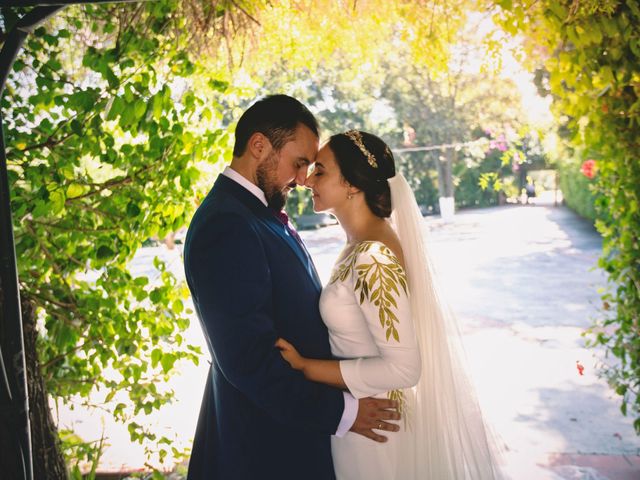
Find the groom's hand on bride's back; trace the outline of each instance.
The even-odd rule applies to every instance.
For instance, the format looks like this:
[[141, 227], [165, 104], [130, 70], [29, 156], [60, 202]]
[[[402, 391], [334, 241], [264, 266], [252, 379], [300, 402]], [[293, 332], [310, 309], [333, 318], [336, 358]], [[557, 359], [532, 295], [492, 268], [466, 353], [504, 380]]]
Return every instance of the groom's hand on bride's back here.
[[400, 426], [389, 421], [400, 420], [400, 415], [398, 411], [398, 402], [393, 400], [374, 398], [361, 398], [359, 402], [357, 417], [350, 431], [357, 433], [378, 442], [383, 442], [387, 441], [387, 437], [379, 434], [378, 431], [397, 432]]

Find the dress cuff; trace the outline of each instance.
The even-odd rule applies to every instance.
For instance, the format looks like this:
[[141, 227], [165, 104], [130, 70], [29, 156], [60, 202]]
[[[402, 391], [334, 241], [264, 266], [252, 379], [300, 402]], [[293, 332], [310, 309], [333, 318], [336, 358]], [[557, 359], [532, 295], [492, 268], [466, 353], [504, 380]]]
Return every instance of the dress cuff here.
[[357, 399], [366, 397], [370, 395], [362, 389], [362, 381], [357, 381], [361, 376], [359, 373], [359, 363], [363, 360], [359, 358], [353, 358], [355, 359], [339, 360], [339, 367], [345, 384], [349, 392]]
[[357, 399], [347, 392], [343, 392], [344, 398], [344, 409], [342, 417], [340, 422], [334, 435], [338, 437], [343, 437], [349, 430], [353, 425], [356, 419], [358, 411], [359, 404]]

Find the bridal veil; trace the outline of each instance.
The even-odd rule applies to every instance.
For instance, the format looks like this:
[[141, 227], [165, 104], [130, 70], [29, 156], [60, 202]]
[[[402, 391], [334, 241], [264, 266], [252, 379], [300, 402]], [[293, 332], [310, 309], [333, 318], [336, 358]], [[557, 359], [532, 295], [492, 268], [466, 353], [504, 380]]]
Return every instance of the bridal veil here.
[[422, 368], [421, 378], [415, 389], [415, 403], [411, 409], [409, 423], [412, 434], [406, 439], [414, 444], [406, 446], [407, 458], [401, 461], [397, 478], [427, 480], [492, 480], [501, 478], [496, 462], [493, 442], [485, 425], [475, 392], [464, 367], [464, 358], [459, 331], [453, 315], [443, 303], [434, 280], [433, 270], [423, 237], [421, 227], [423, 220], [412, 191], [405, 178], [398, 173], [388, 180], [390, 186], [392, 210], [391, 221], [399, 237], [404, 257], [409, 287], [412, 316], [421, 354]]

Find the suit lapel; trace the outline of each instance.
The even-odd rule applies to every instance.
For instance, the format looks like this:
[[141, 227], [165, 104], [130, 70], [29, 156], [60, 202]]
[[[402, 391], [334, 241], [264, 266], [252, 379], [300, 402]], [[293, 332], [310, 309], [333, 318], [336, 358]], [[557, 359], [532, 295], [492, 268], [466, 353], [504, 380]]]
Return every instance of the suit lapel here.
[[269, 208], [262, 203], [258, 198], [242, 186], [233, 180], [223, 175], [219, 175], [214, 185], [213, 191], [224, 191], [234, 196], [250, 209], [261, 222], [264, 225], [278, 236], [291, 248], [298, 259], [309, 273], [318, 288], [322, 288], [320, 280], [310, 255], [304, 246], [299, 243], [289, 232], [288, 230]]
[[322, 289], [322, 284], [320, 279], [316, 268], [312, 258], [305, 246], [302, 243], [302, 247], [307, 258], [313, 274], [313, 277], [319, 289]]
[[321, 283], [314, 264], [310, 255], [304, 246], [300, 243], [291, 235], [286, 227], [269, 210], [269, 215], [271, 218], [262, 219], [264, 224], [280, 237], [293, 251], [302, 264], [309, 273], [318, 288], [321, 288]]

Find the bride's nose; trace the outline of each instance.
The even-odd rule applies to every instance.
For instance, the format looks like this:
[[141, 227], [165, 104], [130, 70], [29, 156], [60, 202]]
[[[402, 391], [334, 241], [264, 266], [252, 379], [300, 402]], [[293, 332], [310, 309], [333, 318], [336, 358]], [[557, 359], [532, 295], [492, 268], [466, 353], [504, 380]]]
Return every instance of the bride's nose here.
[[311, 189], [313, 186], [313, 174], [311, 174], [305, 179], [304, 186], [307, 188]]

